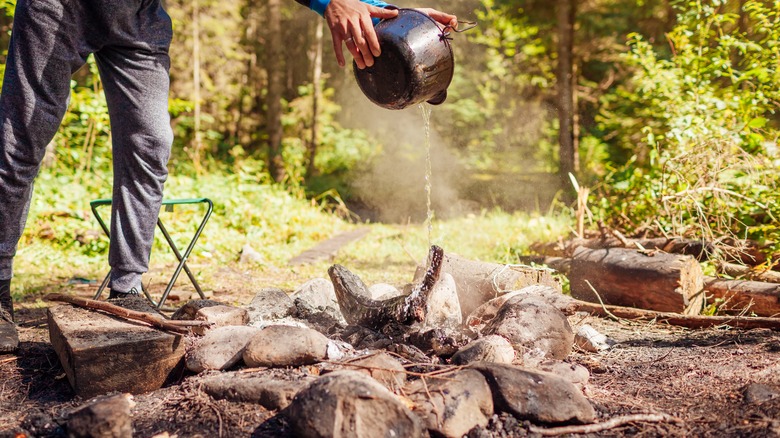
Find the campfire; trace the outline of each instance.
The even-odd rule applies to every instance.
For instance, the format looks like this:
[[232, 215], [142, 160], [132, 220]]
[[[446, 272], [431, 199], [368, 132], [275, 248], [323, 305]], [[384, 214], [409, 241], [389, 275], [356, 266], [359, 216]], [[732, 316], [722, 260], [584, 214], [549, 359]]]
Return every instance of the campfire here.
[[[73, 389], [84, 398], [112, 392], [143, 393], [182, 379], [182, 365], [212, 398], [255, 403], [281, 412], [296, 436], [435, 436], [461, 437], [476, 427], [484, 427], [492, 416], [501, 414], [532, 422], [539, 431], [553, 431], [569, 422], [568, 431], [593, 431], [636, 420], [632, 417], [594, 424], [596, 412], [582, 392], [590, 373], [582, 366], [564, 361], [575, 347], [593, 351], [609, 348], [610, 340], [586, 325], [575, 333], [568, 319], [585, 304], [561, 293], [561, 286], [549, 269], [504, 265], [467, 260], [432, 245], [425, 265], [417, 269], [413, 282], [400, 289], [386, 284], [368, 285], [346, 267], [334, 264], [328, 271], [329, 278], [312, 279], [292, 293], [270, 288], [261, 290], [247, 306], [235, 307], [208, 300], [191, 301], [165, 320], [140, 299], [112, 304], [61, 296], [49, 297], [79, 306], [53, 306], [49, 312], [50, 335]], [[95, 415], [102, 404], [125, 406], [127, 398], [100, 398], [72, 414], [73, 427], [84, 427], [84, 423], [113, 422], [124, 425], [130, 408], [104, 409], [112, 415]], [[658, 416], [643, 421], [672, 421], [668, 416]]]

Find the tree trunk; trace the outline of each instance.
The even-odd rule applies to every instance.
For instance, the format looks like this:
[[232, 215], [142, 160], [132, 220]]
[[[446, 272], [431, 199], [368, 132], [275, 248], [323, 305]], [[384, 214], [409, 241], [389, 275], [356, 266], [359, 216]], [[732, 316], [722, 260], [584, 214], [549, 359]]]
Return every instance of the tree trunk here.
[[780, 284], [756, 281], [738, 280], [729, 280], [707, 277], [705, 283], [708, 303], [716, 304], [719, 312], [730, 314], [753, 314], [764, 317], [771, 317], [780, 315]]
[[312, 79], [313, 85], [311, 137], [308, 146], [308, 154], [306, 174], [306, 178], [311, 178], [316, 173], [315, 163], [317, 147], [319, 127], [318, 122], [319, 102], [321, 97], [322, 89], [321, 81], [322, 71], [323, 33], [324, 24], [322, 20], [318, 20], [315, 37], [316, 45], [314, 60], [313, 78]]
[[579, 246], [574, 252], [569, 276], [572, 296], [578, 299], [593, 302], [660, 311], [690, 314], [699, 314], [702, 308], [704, 276], [700, 265], [693, 257], [670, 254], [659, 252], [652, 255], [646, 255], [636, 250], [619, 248], [593, 250]]
[[574, 117], [573, 50], [574, 31], [576, 11], [576, 0], [558, 0], [557, 20], [558, 24], [558, 63], [556, 75], [558, 90], [558, 107], [560, 154], [560, 176], [561, 186], [564, 190], [572, 198], [568, 174], [576, 174], [578, 165], [577, 152], [575, 148], [574, 129]]
[[267, 48], [266, 68], [268, 77], [268, 90], [266, 102], [267, 110], [268, 154], [268, 167], [271, 177], [277, 182], [281, 182], [285, 177], [285, 172], [282, 154], [282, 123], [281, 125], [283, 84], [282, 82], [283, 68], [280, 0], [268, 0], [268, 9], [267, 20], [268, 30], [266, 38]]

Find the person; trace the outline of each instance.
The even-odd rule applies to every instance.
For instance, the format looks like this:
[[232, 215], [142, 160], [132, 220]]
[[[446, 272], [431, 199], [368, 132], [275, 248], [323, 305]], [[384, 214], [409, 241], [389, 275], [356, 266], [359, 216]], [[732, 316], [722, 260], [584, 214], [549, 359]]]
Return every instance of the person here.
[[[26, 220], [32, 193], [32, 187], [48, 144], [55, 135], [68, 106], [71, 75], [85, 64], [88, 56], [93, 53], [103, 84], [111, 125], [114, 174], [109, 256], [111, 271], [109, 300], [137, 294], [141, 291], [141, 275], [147, 271], [154, 230], [162, 201], [163, 185], [167, 177], [167, 165], [173, 140], [168, 105], [170, 59], [168, 51], [172, 36], [171, 21], [159, 0], [17, 0], [0, 101], [0, 274], [0, 324], [15, 319], [10, 291], [13, 260]], [[371, 19], [393, 18], [398, 13], [380, 0], [295, 0], [324, 16], [331, 31], [335, 56], [340, 66], [345, 65], [342, 45], [346, 47], [360, 69], [370, 65], [381, 52]], [[431, 9], [421, 9], [443, 25], [457, 25], [456, 16]]]

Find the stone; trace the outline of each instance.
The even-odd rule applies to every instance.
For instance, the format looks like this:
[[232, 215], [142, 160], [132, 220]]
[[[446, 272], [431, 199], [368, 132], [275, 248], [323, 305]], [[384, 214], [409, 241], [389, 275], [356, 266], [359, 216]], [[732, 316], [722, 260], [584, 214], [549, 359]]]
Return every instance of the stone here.
[[376, 352], [365, 356], [350, 360], [342, 365], [338, 365], [346, 369], [356, 371], [368, 375], [389, 389], [394, 392], [399, 388], [403, 387], [407, 380], [406, 370], [400, 362], [392, 356], [384, 352]]
[[200, 383], [203, 390], [215, 399], [222, 399], [234, 402], [256, 403], [270, 410], [278, 410], [285, 409], [290, 404], [297, 393], [317, 379], [313, 376], [307, 375], [263, 375], [259, 376], [236, 373], [220, 373], [220, 374], [204, 378]]
[[506, 338], [496, 335], [490, 335], [471, 342], [456, 353], [451, 360], [453, 364], [464, 365], [474, 362], [485, 362], [511, 364], [516, 357], [516, 353], [512, 345]]
[[258, 252], [248, 244], [245, 244], [242, 249], [240, 254], [239, 263], [242, 264], [265, 264], [266, 262], [265, 258]]
[[564, 359], [570, 354], [574, 341], [574, 335], [566, 317], [562, 312], [542, 298], [533, 296], [519, 295], [511, 298], [500, 308], [495, 318], [485, 326], [483, 333], [487, 335], [499, 335], [509, 340], [517, 352], [524, 360], [537, 359]]
[[293, 292], [290, 298], [294, 301], [298, 298], [314, 308], [328, 308], [339, 309], [334, 287], [330, 280], [323, 278], [316, 278], [306, 282]]
[[472, 313], [477, 307], [504, 292], [517, 290], [529, 285], [545, 285], [561, 291], [561, 285], [549, 270], [491, 263], [468, 260], [451, 253], [445, 255], [442, 268], [442, 273], [448, 273], [452, 275], [456, 283], [460, 306], [464, 317]]
[[129, 394], [119, 394], [114, 396], [100, 397], [78, 408], [69, 415], [66, 424], [68, 438], [130, 438], [134, 435], [131, 417], [131, 409], [134, 404]]
[[297, 394], [285, 413], [292, 430], [293, 436], [304, 438], [346, 438], [350, 437], [373, 438], [398, 437], [419, 438], [423, 437], [424, 429], [420, 420], [402, 401], [382, 385], [366, 375], [358, 372], [345, 370], [326, 374]]
[[195, 299], [188, 302], [178, 309], [170, 318], [174, 320], [194, 320], [198, 311], [203, 308], [222, 305], [220, 302], [208, 299]]
[[501, 307], [508, 301], [516, 296], [539, 297], [543, 298], [549, 303], [565, 313], [570, 313], [575, 301], [572, 298], [563, 294], [558, 290], [552, 287], [545, 285], [530, 285], [519, 290], [507, 292], [481, 305], [466, 318], [466, 327], [479, 334], [486, 324], [496, 317]]
[[751, 404], [757, 404], [766, 402], [780, 397], [780, 390], [776, 387], [759, 383], [751, 383], [744, 388], [743, 392], [744, 402]]
[[192, 327], [192, 333], [199, 335], [203, 335], [208, 331], [219, 327], [230, 326], [240, 326], [247, 325], [249, 321], [248, 311], [242, 308], [224, 305], [205, 307], [197, 311], [194, 320], [205, 321], [212, 323], [211, 327]]
[[292, 367], [317, 363], [327, 359], [329, 341], [323, 334], [311, 329], [280, 325], [274, 325], [265, 328], [251, 338], [243, 354], [243, 360], [248, 367]]
[[249, 324], [254, 325], [265, 325], [271, 322], [283, 319], [291, 315], [295, 308], [293, 301], [284, 290], [276, 288], [264, 288], [258, 292], [246, 308], [248, 312], [249, 320]]
[[426, 309], [426, 315], [422, 325], [426, 328], [452, 328], [459, 327], [462, 322], [462, 316], [460, 307], [454, 278], [449, 273], [442, 273], [439, 279], [433, 287], [428, 298]]
[[443, 375], [439, 378], [425, 378], [414, 381], [405, 388], [404, 392], [414, 403], [413, 412], [421, 417], [426, 427], [437, 436], [441, 436], [449, 438], [460, 438], [476, 427], [483, 427], [487, 425], [489, 417], [493, 415], [493, 401], [490, 388], [482, 374], [476, 370], [466, 369]]
[[586, 324], [584, 324], [578, 328], [575, 338], [575, 344], [583, 350], [596, 353], [609, 349], [615, 342], [609, 339], [592, 327]]
[[590, 373], [587, 368], [579, 364], [566, 362], [557, 360], [549, 360], [538, 364], [533, 368], [553, 374], [554, 374], [567, 380], [579, 388], [584, 389], [588, 382], [590, 377]]
[[58, 356], [70, 383], [77, 395], [87, 398], [116, 391], [137, 394], [148, 392], [159, 388], [171, 377], [178, 375], [185, 351], [185, 342], [183, 336], [169, 333], [138, 323], [68, 305], [58, 305], [48, 308], [48, 323], [50, 340]]
[[340, 331], [346, 326], [346, 322], [343, 316], [339, 310], [332, 307], [313, 307], [299, 297], [294, 302], [295, 307], [291, 316], [297, 321], [301, 322], [306, 326], [322, 333], [332, 334]]
[[208, 370], [226, 370], [241, 361], [245, 347], [251, 338], [262, 329], [246, 326], [225, 326], [209, 330], [204, 337], [196, 341], [195, 345], [187, 353], [185, 357], [186, 368], [193, 372], [198, 373]]
[[378, 283], [373, 285], [368, 288], [369, 294], [372, 300], [376, 301], [379, 300], [384, 300], [402, 295], [402, 291], [392, 285], [385, 283]]
[[518, 418], [544, 423], [568, 423], [572, 422], [589, 423], [595, 419], [595, 410], [577, 387], [566, 379], [543, 371], [535, 371], [511, 365], [486, 363], [482, 362], [469, 365], [483, 374], [491, 388], [495, 407], [498, 410], [509, 413]]

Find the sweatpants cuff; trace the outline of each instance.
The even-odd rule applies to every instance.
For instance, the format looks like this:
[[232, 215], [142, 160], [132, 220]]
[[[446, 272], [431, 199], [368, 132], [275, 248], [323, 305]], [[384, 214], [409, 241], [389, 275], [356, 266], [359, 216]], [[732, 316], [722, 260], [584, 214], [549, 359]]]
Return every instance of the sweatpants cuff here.
[[142, 282], [141, 280], [142, 274], [140, 273], [123, 271], [118, 269], [113, 269], [111, 272], [110, 288], [115, 291], [122, 292], [128, 292], [134, 287], [140, 291]]

